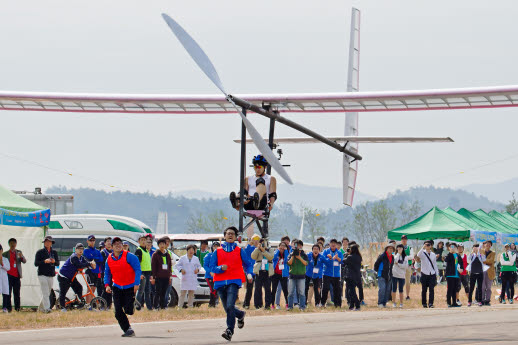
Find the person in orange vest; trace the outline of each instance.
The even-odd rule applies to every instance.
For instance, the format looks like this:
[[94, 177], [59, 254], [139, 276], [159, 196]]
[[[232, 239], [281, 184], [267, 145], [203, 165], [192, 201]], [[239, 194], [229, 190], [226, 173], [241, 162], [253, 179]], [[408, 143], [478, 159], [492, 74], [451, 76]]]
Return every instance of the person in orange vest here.
[[[133, 315], [134, 309], [135, 294], [138, 290], [141, 276], [141, 269], [138, 257], [128, 251], [124, 251], [122, 240], [118, 237], [113, 237], [112, 242], [113, 252], [108, 256], [105, 266], [104, 281], [106, 292], [112, 294], [115, 312], [115, 316], [123, 332], [122, 337], [134, 337], [135, 333], [131, 327], [127, 315]], [[109, 287], [112, 282], [114, 287]]]
[[236, 318], [239, 329], [243, 328], [244, 324], [245, 312], [235, 307], [236, 300], [238, 292], [246, 278], [250, 284], [252, 281], [253, 264], [248, 260], [247, 254], [235, 243], [238, 231], [234, 226], [225, 229], [224, 234], [225, 241], [221, 245], [210, 257], [211, 265], [210, 263], [211, 271], [214, 275], [213, 279], [214, 283], [214, 287], [218, 292], [223, 307], [227, 315], [227, 327], [221, 336], [230, 342], [234, 333]]

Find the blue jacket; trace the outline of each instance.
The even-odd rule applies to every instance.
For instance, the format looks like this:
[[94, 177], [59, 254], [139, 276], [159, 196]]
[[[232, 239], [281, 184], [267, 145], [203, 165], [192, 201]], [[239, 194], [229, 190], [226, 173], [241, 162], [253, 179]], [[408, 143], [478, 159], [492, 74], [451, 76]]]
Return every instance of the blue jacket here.
[[89, 261], [90, 261], [94, 260], [96, 264], [96, 268], [94, 269], [90, 268], [90, 272], [97, 274], [101, 272], [101, 268], [104, 264], [102, 255], [101, 254], [100, 250], [99, 250], [94, 247], [86, 247], [88, 248], [84, 249], [83, 256]]
[[[126, 289], [131, 288], [136, 285], [140, 285], [140, 278], [142, 273], [139, 260], [137, 256], [129, 252], [128, 253], [126, 259], [135, 272], [135, 279], [134, 283], [127, 285], [122, 286], [115, 284], [112, 285], [120, 289]], [[112, 277], [110, 269], [108, 264], [105, 264], [104, 279], [104, 284], [109, 285], [112, 281]], [[117, 259], [111, 253], [113, 260], [117, 261], [120, 259], [123, 253], [121, 253]]]
[[[308, 254], [308, 264], [306, 267], [306, 276], [310, 277], [311, 278], [322, 278], [323, 276], [324, 265], [325, 259], [323, 255], [319, 253], [316, 260], [317, 262], [315, 266], [315, 259], [313, 254], [312, 252]], [[318, 273], [314, 273], [313, 270], [314, 268], [318, 268]]]
[[[331, 277], [336, 277], [340, 278], [341, 270], [341, 261], [343, 261], [343, 254], [337, 249], [333, 252], [332, 253], [331, 248], [328, 248], [323, 251], [322, 255], [324, 256], [324, 270], [323, 275]], [[337, 260], [333, 260], [327, 257], [328, 253], [329, 255], [330, 253], [332, 257], [334, 257], [336, 253], [340, 259], [340, 262], [335, 266], [334, 262], [337, 262]]]
[[[249, 260], [244, 249], [241, 249], [241, 254], [242, 264], [244, 269], [245, 275], [253, 273], [253, 265], [250, 258]], [[211, 272], [217, 274], [221, 274], [224, 272], [220, 266], [218, 266], [218, 262], [217, 251], [212, 253], [210, 259], [210, 264]], [[242, 285], [242, 281], [239, 279], [232, 279], [234, 280], [218, 281], [214, 281], [214, 290], [224, 286], [232, 284], [236, 284], [240, 288]], [[232, 243], [222, 242], [221, 247], [225, 252], [232, 252], [236, 247], [238, 243]]]
[[[251, 257], [252, 252], [257, 248], [255, 246], [248, 244], [244, 249], [245, 252], [247, 256], [248, 260], [252, 265], [252, 267], [255, 263], [255, 259], [254, 261]], [[256, 276], [255, 275], [252, 271], [252, 276]]]
[[78, 270], [90, 267], [90, 264], [83, 255], [79, 258], [74, 252], [66, 261], [64, 265], [60, 268], [59, 274], [71, 280], [74, 276]]
[[[289, 277], [289, 265], [287, 264], [288, 260], [289, 252], [290, 251], [286, 250], [284, 252], [284, 268], [282, 271], [282, 277]], [[277, 268], [277, 264], [279, 260], [280, 251], [277, 249], [274, 254], [273, 262], [274, 268], [274, 270], [276, 266]]]
[[205, 278], [208, 279], [213, 279], [212, 275], [210, 274], [212, 270], [211, 265], [211, 261], [210, 256], [211, 258], [212, 253], [208, 253], [204, 258], [204, 263], [203, 267], [205, 271]]

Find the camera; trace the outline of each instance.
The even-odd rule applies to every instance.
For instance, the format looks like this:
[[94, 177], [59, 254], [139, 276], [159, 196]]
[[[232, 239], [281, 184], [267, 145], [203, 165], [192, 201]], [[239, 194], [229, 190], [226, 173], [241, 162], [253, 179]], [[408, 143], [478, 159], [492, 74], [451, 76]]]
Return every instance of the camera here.
[[298, 248], [295, 248], [293, 251], [293, 255], [296, 256], [300, 255], [300, 252]]

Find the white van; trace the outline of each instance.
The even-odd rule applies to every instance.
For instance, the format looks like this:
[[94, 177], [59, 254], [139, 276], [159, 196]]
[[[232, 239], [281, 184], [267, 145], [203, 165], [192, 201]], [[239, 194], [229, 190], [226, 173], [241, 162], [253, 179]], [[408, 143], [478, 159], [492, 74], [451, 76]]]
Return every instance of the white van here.
[[[128, 241], [130, 252], [134, 253], [138, 246], [138, 238], [143, 234], [150, 233], [154, 235], [150, 227], [138, 220], [128, 217], [114, 215], [96, 214], [69, 214], [65, 215], [52, 215], [48, 227], [47, 235], [51, 235], [56, 242], [53, 247], [58, 253], [61, 265], [67, 260], [74, 251], [74, 248], [77, 243], [82, 243], [87, 246], [86, 240], [89, 235], [94, 235], [96, 238], [96, 247], [107, 237], [119, 237], [124, 241]], [[210, 298], [210, 290], [204, 278], [205, 272], [202, 268], [198, 275], [198, 280], [199, 286], [195, 293], [195, 298], [194, 303], [198, 305], [204, 303], [208, 303]], [[177, 305], [181, 284], [181, 273], [174, 269], [173, 275], [171, 296], [169, 306], [172, 307]], [[54, 289], [57, 299], [59, 294], [59, 285], [56, 278], [54, 284]], [[66, 297], [74, 299], [74, 294], [71, 288]], [[82, 282], [84, 295], [87, 291], [86, 284]], [[179, 257], [173, 253], [173, 260], [178, 261]]]

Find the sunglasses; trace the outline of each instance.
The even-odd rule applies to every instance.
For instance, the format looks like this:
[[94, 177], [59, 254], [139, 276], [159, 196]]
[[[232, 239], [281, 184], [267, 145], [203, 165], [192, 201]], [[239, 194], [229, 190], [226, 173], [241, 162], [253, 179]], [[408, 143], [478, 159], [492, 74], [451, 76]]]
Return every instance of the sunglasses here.
[[254, 165], [254, 169], [262, 168], [264, 166], [258, 165]]

